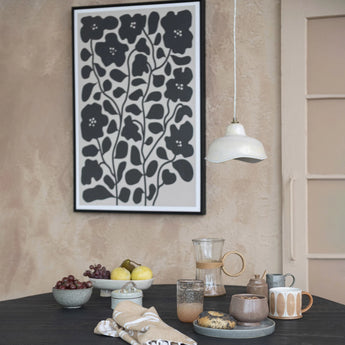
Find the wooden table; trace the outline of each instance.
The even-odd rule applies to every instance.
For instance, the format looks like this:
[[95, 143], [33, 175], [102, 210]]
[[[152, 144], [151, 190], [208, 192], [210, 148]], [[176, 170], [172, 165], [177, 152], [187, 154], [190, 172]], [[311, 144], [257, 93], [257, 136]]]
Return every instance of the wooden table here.
[[[0, 345], [33, 345], [40, 344], [44, 345], [55, 344], [67, 345], [88, 344], [92, 345], [113, 344], [127, 344], [122, 339], [103, 336], [93, 334], [93, 330], [98, 321], [111, 317], [112, 312], [110, 297], [99, 297], [99, 290], [95, 289], [92, 297], [88, 303], [80, 309], [64, 309], [55, 302], [51, 293], [44, 294], [0, 302]], [[154, 285], [149, 289], [144, 291], [143, 307], [155, 306], [163, 321], [197, 341], [199, 345], [245, 344], [280, 345], [318, 345], [322, 344], [333, 345], [345, 345], [345, 306], [325, 299], [314, 296], [314, 306], [306, 313], [302, 319], [285, 321], [275, 320], [276, 328], [273, 334], [265, 337], [252, 339], [221, 339], [202, 336], [194, 332], [192, 324], [181, 323], [177, 318], [176, 311], [176, 285]], [[245, 288], [237, 286], [226, 286], [227, 296], [205, 298], [204, 310], [211, 309], [227, 312], [232, 294], [245, 292]]]

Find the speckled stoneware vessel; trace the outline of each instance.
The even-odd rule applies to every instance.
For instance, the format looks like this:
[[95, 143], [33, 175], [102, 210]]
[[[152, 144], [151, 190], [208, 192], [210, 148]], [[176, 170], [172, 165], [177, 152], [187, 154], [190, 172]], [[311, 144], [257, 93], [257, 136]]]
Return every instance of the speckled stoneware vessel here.
[[268, 305], [267, 298], [263, 296], [254, 294], [238, 294], [231, 297], [230, 308], [230, 315], [234, 317], [238, 321], [238, 325], [251, 327], [260, 325], [260, 323], [267, 318], [268, 314]]
[[83, 289], [68, 290], [68, 289], [65, 290], [53, 288], [52, 292], [54, 297], [58, 304], [59, 304], [65, 308], [79, 308], [83, 305], [88, 302], [92, 294], [93, 287], [89, 288]]

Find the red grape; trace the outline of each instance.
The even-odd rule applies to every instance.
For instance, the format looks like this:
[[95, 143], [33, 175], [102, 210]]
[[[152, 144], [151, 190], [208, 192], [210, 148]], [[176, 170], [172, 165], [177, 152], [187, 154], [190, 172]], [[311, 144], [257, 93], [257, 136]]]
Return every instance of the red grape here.
[[100, 264], [94, 264], [96, 265], [91, 265], [89, 266], [90, 270], [86, 270], [83, 274], [85, 276], [90, 277], [88, 278], [103, 279], [110, 279], [110, 271], [107, 270], [106, 267], [105, 267]]
[[58, 281], [57, 282], [53, 288], [65, 290], [66, 289], [73, 289], [71, 290], [77, 289], [81, 289], [88, 288], [92, 287], [92, 282], [90, 281], [85, 282], [81, 282], [76, 278], [72, 275], [67, 276], [69, 277], [65, 277]]

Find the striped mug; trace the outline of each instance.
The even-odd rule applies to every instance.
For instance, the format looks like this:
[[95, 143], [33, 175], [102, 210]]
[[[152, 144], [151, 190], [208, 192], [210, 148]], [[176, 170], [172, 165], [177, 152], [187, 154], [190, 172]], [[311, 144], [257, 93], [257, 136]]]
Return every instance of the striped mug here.
[[[310, 309], [313, 303], [313, 299], [312, 295], [308, 292], [303, 291], [299, 288], [287, 287], [277, 287], [269, 290], [269, 317], [272, 318], [286, 320], [303, 318], [302, 314]], [[306, 295], [309, 297], [309, 301], [308, 305], [304, 308], [302, 308], [302, 295]]]

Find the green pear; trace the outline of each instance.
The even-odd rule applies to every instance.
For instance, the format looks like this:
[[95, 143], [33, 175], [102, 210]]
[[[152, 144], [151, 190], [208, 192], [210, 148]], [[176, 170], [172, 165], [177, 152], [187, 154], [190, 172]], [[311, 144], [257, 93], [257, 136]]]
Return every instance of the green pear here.
[[123, 261], [120, 266], [125, 268], [130, 272], [132, 272], [136, 266], [135, 265], [139, 266], [141, 265], [132, 260], [128, 259], [127, 259]]

